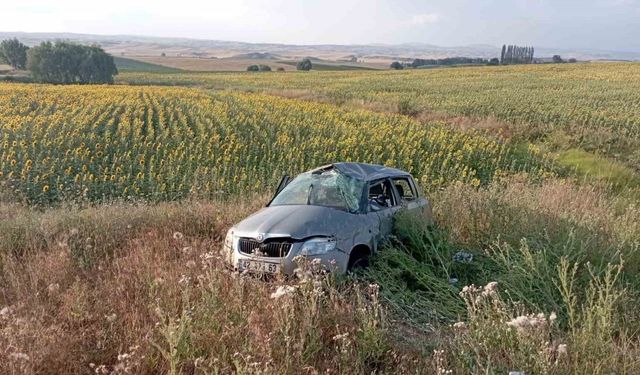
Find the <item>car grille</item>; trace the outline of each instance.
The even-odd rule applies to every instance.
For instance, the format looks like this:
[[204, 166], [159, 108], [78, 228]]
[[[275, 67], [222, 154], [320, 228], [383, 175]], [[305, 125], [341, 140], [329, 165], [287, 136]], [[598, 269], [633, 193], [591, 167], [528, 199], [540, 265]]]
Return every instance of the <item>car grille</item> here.
[[239, 238], [239, 250], [241, 253], [261, 256], [266, 257], [286, 257], [291, 249], [292, 245], [292, 242], [281, 239], [275, 239], [267, 240], [261, 243], [254, 239], [250, 238]]

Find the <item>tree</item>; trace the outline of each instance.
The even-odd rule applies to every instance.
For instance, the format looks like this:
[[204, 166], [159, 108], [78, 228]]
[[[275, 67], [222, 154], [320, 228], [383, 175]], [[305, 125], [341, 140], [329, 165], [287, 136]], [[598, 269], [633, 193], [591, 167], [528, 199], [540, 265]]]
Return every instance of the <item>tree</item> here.
[[577, 63], [577, 59], [575, 58], [570, 58], [569, 60], [568, 58], [568, 63]]
[[247, 67], [247, 71], [254, 72], [260, 71], [260, 67], [257, 65], [251, 65]]
[[501, 53], [500, 64], [528, 64], [533, 63], [534, 59], [534, 47], [522, 47], [514, 45], [508, 45], [510, 46], [503, 45]]
[[259, 71], [272, 71], [271, 67], [267, 65], [261, 65], [263, 64], [259, 65]]
[[4, 61], [15, 69], [25, 69], [27, 61], [27, 53], [28, 47], [19, 41], [19, 40], [15, 38], [13, 39], [3, 40], [0, 44], [0, 60]]
[[278, 67], [277, 70], [279, 72], [283, 72], [286, 70], [282, 67]]
[[118, 72], [112, 57], [101, 48], [97, 46], [88, 46], [62, 41], [54, 43], [44, 42], [28, 51], [27, 66], [34, 80], [49, 83], [60, 83], [64, 84], [75, 83], [88, 84], [113, 83], [113, 78]]
[[400, 62], [396, 61], [395, 61], [391, 63], [390, 67], [391, 69], [400, 70], [404, 69], [404, 67]]
[[489, 60], [488, 65], [500, 65], [500, 59], [496, 58], [493, 58]]
[[166, 53], [164, 52], [162, 52], [161, 55], [161, 57], [166, 57]]
[[553, 63], [563, 63], [564, 61], [561, 57], [560, 55], [554, 55], [552, 58]]
[[308, 71], [312, 69], [312, 63], [310, 59], [309, 58], [305, 58], [297, 64], [297, 70], [306, 71]]

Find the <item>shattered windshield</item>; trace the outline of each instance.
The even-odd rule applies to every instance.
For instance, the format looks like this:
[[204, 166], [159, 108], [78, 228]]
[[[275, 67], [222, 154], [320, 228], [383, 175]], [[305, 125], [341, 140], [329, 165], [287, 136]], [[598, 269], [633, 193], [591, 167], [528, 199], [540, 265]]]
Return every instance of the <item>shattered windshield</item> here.
[[272, 201], [271, 206], [286, 205], [313, 205], [329, 207], [340, 209], [354, 213], [359, 211], [362, 194], [364, 186], [364, 182], [348, 176], [344, 175], [333, 169], [324, 171], [308, 172], [299, 175], [284, 188]]

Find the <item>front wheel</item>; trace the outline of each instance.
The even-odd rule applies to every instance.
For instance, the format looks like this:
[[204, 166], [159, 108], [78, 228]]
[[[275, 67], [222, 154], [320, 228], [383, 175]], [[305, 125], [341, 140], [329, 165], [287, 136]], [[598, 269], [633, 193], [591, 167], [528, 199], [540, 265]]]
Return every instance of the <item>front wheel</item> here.
[[348, 265], [347, 269], [350, 273], [358, 269], [363, 269], [369, 266], [369, 253], [356, 252], [356, 253], [351, 254]]

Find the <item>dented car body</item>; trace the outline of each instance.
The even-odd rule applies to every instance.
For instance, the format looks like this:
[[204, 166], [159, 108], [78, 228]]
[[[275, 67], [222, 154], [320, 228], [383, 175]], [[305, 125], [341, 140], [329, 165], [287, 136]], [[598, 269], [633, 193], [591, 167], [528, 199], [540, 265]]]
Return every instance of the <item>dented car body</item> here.
[[274, 197], [266, 207], [246, 218], [228, 231], [223, 250], [230, 266], [239, 271], [293, 275], [296, 266], [294, 258], [301, 256], [319, 260], [326, 268], [343, 273], [355, 267], [366, 265], [370, 255], [375, 252], [392, 231], [394, 215], [401, 210], [415, 211], [431, 221], [431, 204], [420, 192], [412, 176], [407, 172], [378, 165], [358, 163], [334, 163], [301, 174], [291, 181], [286, 175], [278, 187]]

